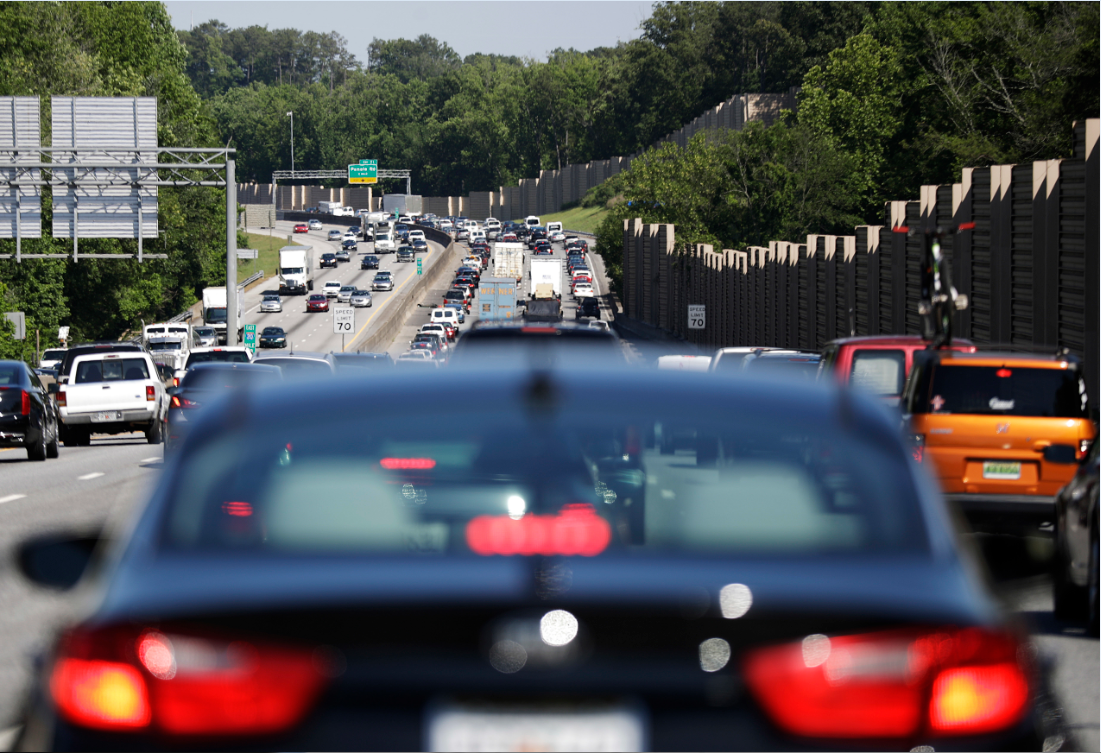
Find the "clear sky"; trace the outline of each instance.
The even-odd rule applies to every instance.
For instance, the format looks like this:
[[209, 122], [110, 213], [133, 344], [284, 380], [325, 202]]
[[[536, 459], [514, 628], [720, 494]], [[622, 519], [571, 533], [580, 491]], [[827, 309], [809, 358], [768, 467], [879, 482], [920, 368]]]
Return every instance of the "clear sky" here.
[[349, 49], [362, 63], [366, 62], [366, 48], [372, 39], [414, 38], [426, 33], [450, 45], [461, 57], [475, 53], [510, 55], [545, 60], [548, 52], [557, 48], [574, 48], [583, 51], [637, 38], [640, 22], [649, 17], [652, 3], [631, 0], [300, 0], [169, 0], [165, 4], [177, 29], [185, 29], [214, 18], [234, 28], [255, 25], [320, 32], [339, 31], [349, 42]]

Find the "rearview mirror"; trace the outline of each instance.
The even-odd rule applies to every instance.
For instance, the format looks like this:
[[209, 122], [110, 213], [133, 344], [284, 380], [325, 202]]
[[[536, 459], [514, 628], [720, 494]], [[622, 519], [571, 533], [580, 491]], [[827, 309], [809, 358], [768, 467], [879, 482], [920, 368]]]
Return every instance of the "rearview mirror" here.
[[1077, 462], [1076, 449], [1073, 445], [1063, 445], [1055, 444], [1047, 446], [1043, 450], [1043, 459], [1049, 462], [1059, 464], [1073, 464]]
[[101, 539], [100, 535], [53, 534], [26, 541], [19, 547], [18, 561], [21, 572], [31, 582], [43, 587], [61, 590], [72, 588], [83, 576]]

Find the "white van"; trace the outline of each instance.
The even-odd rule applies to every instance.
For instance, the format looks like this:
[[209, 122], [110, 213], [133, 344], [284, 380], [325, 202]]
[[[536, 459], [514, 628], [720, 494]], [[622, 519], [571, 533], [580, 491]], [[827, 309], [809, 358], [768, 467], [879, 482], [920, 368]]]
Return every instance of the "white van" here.
[[435, 308], [431, 313], [431, 323], [448, 323], [452, 325], [457, 329], [459, 325], [459, 314], [457, 310], [453, 308]]
[[549, 222], [546, 227], [548, 235], [555, 232], [563, 232], [563, 224], [560, 222]]
[[529, 216], [524, 219], [525, 224], [531, 227], [541, 226], [541, 219], [537, 216]]
[[479, 240], [486, 241], [486, 234], [484, 230], [475, 228], [469, 230], [469, 242], [474, 242], [475, 240]]
[[489, 217], [491, 218], [486, 218], [483, 224], [485, 229], [488, 231], [491, 230], [499, 230], [502, 225], [500, 221], [495, 218]]

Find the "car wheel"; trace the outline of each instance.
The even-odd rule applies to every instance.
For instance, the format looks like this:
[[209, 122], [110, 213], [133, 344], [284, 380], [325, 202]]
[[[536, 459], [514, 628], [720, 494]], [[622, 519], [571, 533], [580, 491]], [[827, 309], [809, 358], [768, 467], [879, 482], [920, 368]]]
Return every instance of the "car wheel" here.
[[148, 444], [154, 445], [161, 444], [163, 440], [163, 422], [160, 420], [155, 418], [146, 433], [146, 437]]
[[58, 426], [55, 424], [53, 436], [52, 440], [46, 444], [46, 455], [48, 458], [55, 459], [59, 457], [59, 447]]
[[29, 460], [36, 461], [43, 461], [47, 458], [46, 437], [46, 426], [43, 425], [37, 441], [32, 445], [28, 445], [26, 448]]
[[1094, 637], [1098, 637], [1099, 633], [1099, 587], [1099, 571], [1100, 561], [1098, 522], [1095, 518], [1092, 530], [1090, 545], [1090, 555], [1086, 605], [1089, 610], [1088, 625], [1089, 634]]

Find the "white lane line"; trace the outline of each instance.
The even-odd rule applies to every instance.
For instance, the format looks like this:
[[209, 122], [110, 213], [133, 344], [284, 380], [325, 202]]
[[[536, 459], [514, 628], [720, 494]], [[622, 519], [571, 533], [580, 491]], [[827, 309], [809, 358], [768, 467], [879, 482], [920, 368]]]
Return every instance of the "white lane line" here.
[[77, 476], [78, 480], [88, 480], [103, 476], [105, 474], [102, 472], [94, 472], [92, 473], [86, 474], [78, 477]]
[[154, 462], [162, 460], [164, 458], [158, 457], [150, 457], [152, 458], [147, 458], [140, 461], [138, 462], [143, 463]]
[[27, 496], [23, 494], [12, 494], [0, 498], [0, 504], [9, 502], [24, 498]]

